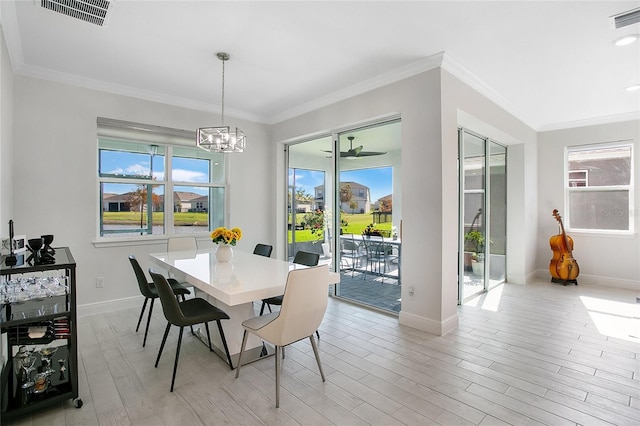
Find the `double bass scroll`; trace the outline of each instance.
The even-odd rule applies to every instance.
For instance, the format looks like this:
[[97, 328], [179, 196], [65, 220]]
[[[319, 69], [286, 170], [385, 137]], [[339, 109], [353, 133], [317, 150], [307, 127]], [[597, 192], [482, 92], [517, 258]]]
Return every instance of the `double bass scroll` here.
[[577, 278], [579, 274], [579, 267], [572, 254], [573, 246], [573, 239], [566, 234], [561, 217], [557, 209], [553, 209], [553, 215], [560, 225], [561, 233], [551, 237], [549, 242], [553, 252], [553, 256], [550, 262], [549, 269], [552, 277], [551, 281], [564, 284], [573, 283], [577, 285]]

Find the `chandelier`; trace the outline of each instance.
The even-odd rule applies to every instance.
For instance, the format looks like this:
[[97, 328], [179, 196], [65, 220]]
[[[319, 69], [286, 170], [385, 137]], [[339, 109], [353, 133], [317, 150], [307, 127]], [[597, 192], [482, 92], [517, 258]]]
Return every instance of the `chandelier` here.
[[236, 127], [233, 132], [229, 126], [224, 126], [224, 75], [225, 63], [230, 57], [228, 53], [220, 52], [215, 55], [222, 61], [222, 89], [221, 112], [221, 126], [211, 127], [206, 127], [198, 128], [197, 133], [197, 146], [207, 151], [212, 152], [226, 153], [233, 152], [243, 152], [246, 146], [246, 138], [243, 132]]

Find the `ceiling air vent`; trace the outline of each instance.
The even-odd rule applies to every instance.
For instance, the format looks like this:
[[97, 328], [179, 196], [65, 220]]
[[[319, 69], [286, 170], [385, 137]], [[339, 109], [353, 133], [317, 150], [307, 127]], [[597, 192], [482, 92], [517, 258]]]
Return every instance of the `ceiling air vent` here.
[[640, 8], [625, 12], [612, 16], [611, 19], [614, 26], [617, 29], [634, 24], [640, 22]]
[[71, 17], [100, 26], [105, 26], [108, 11], [111, 4], [111, 0], [41, 0], [40, 2], [42, 7]]

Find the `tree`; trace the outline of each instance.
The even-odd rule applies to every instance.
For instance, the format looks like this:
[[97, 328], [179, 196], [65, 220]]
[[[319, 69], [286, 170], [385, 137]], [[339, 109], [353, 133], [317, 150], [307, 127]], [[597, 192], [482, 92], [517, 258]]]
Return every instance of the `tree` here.
[[127, 199], [131, 211], [140, 211], [140, 228], [143, 229], [144, 220], [144, 216], [143, 212], [147, 197], [147, 186], [143, 184], [138, 184], [136, 190], [128, 194]]
[[298, 188], [296, 191], [296, 201], [298, 201], [309, 202], [313, 200], [313, 195], [306, 193], [303, 188]]
[[392, 201], [389, 197], [389, 199], [384, 199], [380, 201], [380, 205], [379, 210], [381, 212], [392, 212]]
[[359, 208], [358, 207], [358, 203], [357, 202], [352, 200], [351, 202], [350, 200], [349, 206], [351, 210], [352, 214], [354, 214], [355, 209]]
[[131, 192], [127, 195], [126, 200], [129, 206], [131, 211], [142, 211], [143, 207], [146, 203], [147, 195], [147, 190], [146, 185], [138, 184], [135, 191]]
[[346, 184], [342, 186], [341, 185], [339, 194], [340, 196], [340, 200], [341, 204], [348, 204], [351, 209], [353, 214], [353, 208], [354, 210], [353, 203], [351, 202], [353, 195], [352, 190], [350, 186], [350, 184]]

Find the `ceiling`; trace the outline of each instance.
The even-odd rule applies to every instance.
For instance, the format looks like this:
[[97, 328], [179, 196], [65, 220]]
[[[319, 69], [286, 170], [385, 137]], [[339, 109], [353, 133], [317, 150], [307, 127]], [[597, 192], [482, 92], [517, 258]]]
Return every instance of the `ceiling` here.
[[266, 123], [274, 123], [442, 64], [446, 68], [538, 131], [637, 118], [640, 110], [640, 91], [628, 92], [625, 87], [640, 82], [640, 42], [616, 48], [611, 41], [627, 33], [640, 33], [640, 23], [614, 30], [610, 16], [640, 7], [640, 1], [477, 1], [459, 2], [413, 1], [332, 1], [328, 2], [294, 1], [113, 1], [106, 22], [102, 27], [41, 8], [39, 0], [0, 1], [0, 17], [14, 72], [21, 74], [207, 111], [220, 114], [222, 64], [214, 53], [224, 51], [232, 56], [226, 64], [225, 89], [225, 115]]

